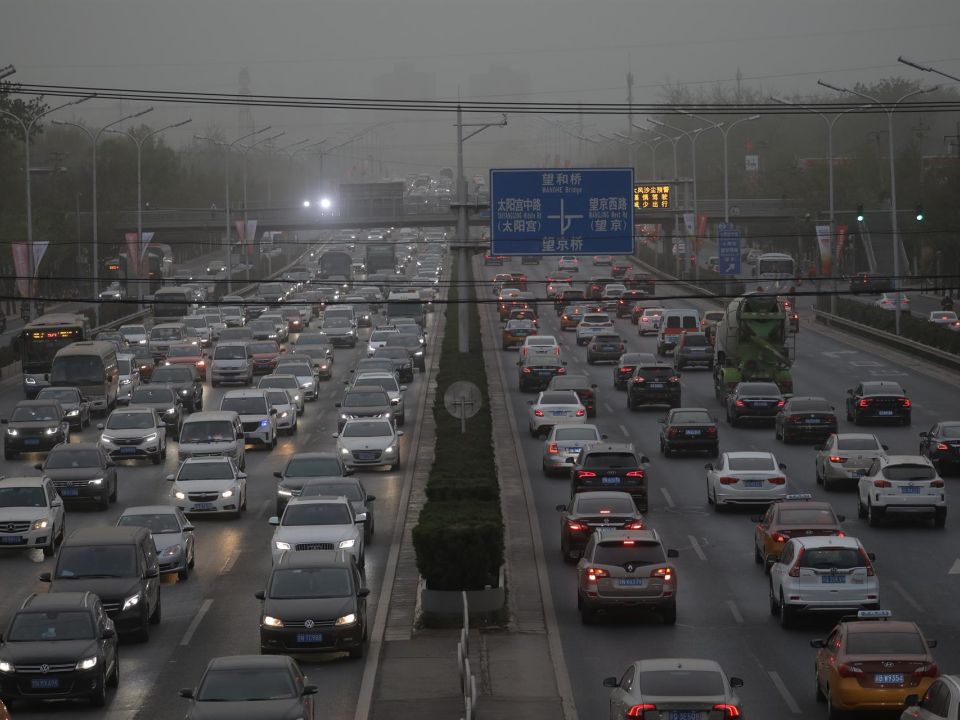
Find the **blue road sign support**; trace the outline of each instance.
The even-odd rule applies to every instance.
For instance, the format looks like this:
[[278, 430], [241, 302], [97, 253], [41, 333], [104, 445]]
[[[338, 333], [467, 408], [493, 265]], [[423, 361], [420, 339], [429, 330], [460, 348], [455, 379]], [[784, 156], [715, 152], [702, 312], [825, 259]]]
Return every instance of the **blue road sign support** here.
[[740, 274], [742, 270], [741, 261], [741, 236], [739, 230], [731, 224], [721, 223], [718, 227], [718, 250], [719, 274], [735, 276]]
[[491, 252], [497, 255], [579, 255], [610, 254], [627, 255], [633, 253], [633, 170], [629, 168], [598, 169], [592, 168], [540, 168], [490, 170]]

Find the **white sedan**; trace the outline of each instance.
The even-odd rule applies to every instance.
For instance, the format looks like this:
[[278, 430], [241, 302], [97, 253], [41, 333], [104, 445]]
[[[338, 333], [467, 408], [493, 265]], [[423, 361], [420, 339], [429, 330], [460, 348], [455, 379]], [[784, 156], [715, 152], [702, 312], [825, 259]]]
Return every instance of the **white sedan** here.
[[548, 335], [532, 335], [525, 338], [523, 344], [520, 349], [520, 355], [523, 356], [541, 354], [554, 354], [558, 356], [562, 353], [556, 337]]
[[236, 467], [232, 458], [224, 457], [204, 457], [200, 458], [188, 458], [182, 462], [176, 475], [168, 475], [167, 480], [173, 483], [170, 492], [170, 503], [187, 514], [218, 514], [225, 513], [237, 515], [246, 509], [247, 501], [247, 475]]
[[358, 418], [347, 420], [341, 432], [331, 434], [337, 441], [337, 452], [344, 464], [351, 469], [357, 466], [372, 466], [389, 465], [392, 471], [398, 469], [400, 464], [399, 438], [405, 433], [395, 429], [393, 422], [389, 419]]
[[[893, 311], [897, 308], [897, 293], [884, 293], [875, 302], [875, 306], [881, 309]], [[906, 294], [899, 293], [899, 305], [901, 311], [909, 311], [911, 306], [910, 299]]]
[[639, 333], [641, 335], [655, 333], [658, 331], [663, 311], [663, 308], [648, 308], [643, 309], [638, 319]]
[[579, 271], [579, 261], [577, 257], [573, 256], [562, 256], [558, 262], [558, 270], [573, 272]]
[[605, 313], [585, 313], [582, 318], [576, 329], [576, 341], [578, 345], [583, 346], [587, 345], [594, 336], [611, 332], [614, 328], [614, 324], [610, 317]]
[[778, 461], [773, 453], [765, 452], [739, 451], [723, 453], [716, 465], [709, 463], [705, 465], [707, 472], [707, 500], [718, 512], [728, 505], [766, 505], [784, 498], [788, 492], [785, 474], [786, 466]]
[[576, 392], [569, 390], [561, 391], [544, 391], [539, 394], [536, 401], [528, 401], [529, 407], [529, 427], [530, 435], [535, 438], [547, 433], [556, 425], [563, 424], [583, 424], [586, 420], [586, 408], [581, 402]]
[[385, 346], [389, 338], [399, 335], [399, 331], [395, 328], [375, 328], [371, 334], [368, 342], [367, 353], [367, 357], [373, 357], [377, 350]]

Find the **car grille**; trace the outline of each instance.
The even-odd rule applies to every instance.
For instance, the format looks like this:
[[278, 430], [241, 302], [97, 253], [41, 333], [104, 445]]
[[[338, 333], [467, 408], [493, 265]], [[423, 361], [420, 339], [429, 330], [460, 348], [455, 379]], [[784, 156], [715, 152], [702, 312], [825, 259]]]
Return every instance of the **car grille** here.
[[45, 428], [19, 428], [18, 433], [21, 437], [26, 436], [30, 437], [43, 436], [45, 431]]
[[315, 542], [317, 543], [299, 543], [295, 545], [295, 550], [299, 551], [316, 550], [334, 550], [334, 543]]
[[79, 480], [75, 481], [67, 480], [54, 480], [53, 483], [56, 489], [87, 486], [87, 480]]
[[63, 663], [38, 665], [30, 665], [16, 664], [17, 673], [41, 674], [70, 672], [76, 669], [76, 662], [71, 663]]
[[144, 442], [144, 438], [116, 438], [113, 442], [114, 445], [121, 446], [135, 446], [140, 444]]
[[0, 533], [20, 533], [28, 531], [31, 525], [29, 521], [24, 522], [20, 521], [15, 521], [9, 522], [0, 523]]
[[242, 422], [243, 432], [255, 432], [259, 429], [260, 425], [260, 421], [254, 421], [250, 422]]
[[188, 492], [188, 499], [193, 502], [212, 502], [217, 500], [219, 493], [215, 491], [211, 492]]
[[[335, 620], [313, 620], [312, 622], [311, 629], [314, 628], [335, 627]], [[305, 621], [292, 621], [284, 620], [282, 625], [286, 628], [305, 628], [306, 626]]]
[[103, 601], [102, 604], [104, 611], [108, 614], [116, 614], [120, 612], [122, 607], [122, 603], [118, 601], [114, 602], [109, 602]]
[[383, 451], [375, 450], [367, 450], [365, 451], [354, 451], [353, 454], [354, 459], [359, 460], [365, 460], [367, 461], [379, 459]]

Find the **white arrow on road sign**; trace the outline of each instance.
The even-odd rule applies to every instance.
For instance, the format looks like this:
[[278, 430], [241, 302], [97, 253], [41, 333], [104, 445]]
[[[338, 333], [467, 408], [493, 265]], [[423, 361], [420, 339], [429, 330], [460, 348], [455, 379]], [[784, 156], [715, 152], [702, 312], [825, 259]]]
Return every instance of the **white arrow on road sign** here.
[[573, 219], [581, 219], [584, 217], [582, 214], [578, 215], [568, 214], [564, 214], [564, 199], [560, 198], [560, 210], [558, 215], [548, 215], [547, 219], [556, 219], [560, 220], [561, 227], [560, 234], [562, 237], [570, 227]]
[[729, 262], [724, 268], [721, 274], [727, 274], [734, 273], [736, 269], [736, 262]]

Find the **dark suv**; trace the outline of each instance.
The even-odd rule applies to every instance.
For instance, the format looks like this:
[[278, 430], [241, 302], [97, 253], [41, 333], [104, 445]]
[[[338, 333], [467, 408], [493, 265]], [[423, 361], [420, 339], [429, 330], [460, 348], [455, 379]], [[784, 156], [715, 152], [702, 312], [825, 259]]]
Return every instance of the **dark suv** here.
[[858, 425], [867, 420], [892, 421], [905, 425], [911, 425], [912, 402], [907, 398], [905, 390], [895, 381], [870, 381], [860, 383], [856, 388], [847, 390], [846, 407], [846, 419]]
[[94, 502], [100, 510], [108, 509], [110, 502], [116, 502], [118, 486], [116, 466], [103, 449], [96, 443], [73, 443], [58, 445], [49, 453], [43, 463], [37, 463], [34, 467], [52, 480], [54, 486], [65, 503], [78, 502]]
[[69, 442], [69, 424], [58, 400], [21, 400], [15, 406], [10, 418], [1, 421], [7, 428], [4, 434], [4, 458], [10, 460], [16, 457], [22, 452], [48, 451], [60, 443]]
[[640, 512], [646, 512], [648, 508], [648, 492], [646, 472], [643, 466], [650, 462], [646, 456], [638, 455], [632, 443], [616, 443], [600, 442], [584, 447], [574, 462], [571, 471], [571, 496], [583, 491], [604, 490], [615, 490], [629, 493]]
[[196, 369], [192, 367], [182, 365], [178, 366], [171, 365], [157, 367], [151, 376], [150, 384], [170, 387], [178, 396], [182, 404], [191, 412], [202, 410], [203, 404], [203, 385]]
[[119, 660], [114, 623], [107, 617], [100, 600], [94, 592], [84, 592], [32, 594], [26, 598], [9, 623], [0, 646], [0, 665], [9, 668], [0, 673], [0, 694], [5, 700], [88, 699], [95, 708], [105, 706], [107, 687], [116, 687], [119, 682]]
[[128, 632], [141, 641], [149, 639], [149, 624], [159, 624], [161, 616], [160, 575], [159, 563], [152, 535], [145, 527], [122, 527], [89, 527], [74, 531], [60, 548], [54, 573], [41, 573], [40, 581], [51, 583], [50, 593], [92, 592], [100, 597], [105, 612], [115, 623], [118, 633]]
[[674, 350], [674, 365], [677, 371], [689, 366], [702, 367], [713, 369], [713, 348], [706, 334], [701, 332], [686, 332], [681, 335]]
[[627, 409], [635, 410], [644, 405], [667, 405], [672, 408], [680, 407], [682, 398], [682, 390], [679, 374], [671, 365], [658, 363], [638, 365], [627, 383]]

